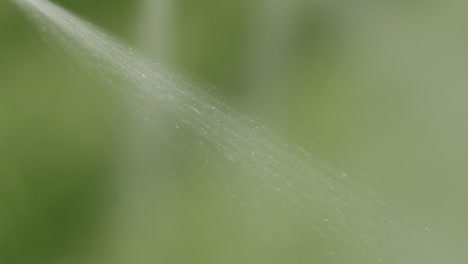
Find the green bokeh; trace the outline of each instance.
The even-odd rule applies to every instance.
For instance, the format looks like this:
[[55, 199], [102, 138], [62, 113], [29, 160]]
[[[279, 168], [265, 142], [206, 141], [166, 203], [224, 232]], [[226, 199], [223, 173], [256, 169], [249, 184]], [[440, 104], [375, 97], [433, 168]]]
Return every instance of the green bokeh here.
[[[365, 1], [193, 1], [173, 0], [168, 27], [172, 37], [165, 63], [204, 83], [214, 84], [218, 90], [208, 90], [242, 112], [257, 118], [291, 141], [305, 147], [339, 171], [346, 171], [354, 182], [367, 186], [394, 207], [398, 218], [422, 219], [421, 226], [429, 226], [458, 246], [466, 241], [468, 215], [465, 211], [468, 138], [466, 87], [467, 52], [463, 1], [448, 1], [446, 5], [431, 1], [380, 1], [376, 4]], [[121, 263], [330, 263], [358, 263], [330, 257], [330, 248], [345, 248], [349, 238], [321, 238], [311, 229], [298, 228], [309, 220], [293, 214], [297, 211], [273, 195], [259, 208], [231, 201], [229, 192], [237, 188], [245, 204], [256, 199], [250, 188], [254, 183], [246, 177], [233, 180], [239, 173], [209, 148], [197, 145], [199, 138], [190, 131], [181, 136], [169, 128], [134, 128], [133, 111], [125, 103], [123, 95], [66, 56], [7, 0], [0, 4], [0, 263], [54, 263], [63, 259], [86, 263], [112, 262], [113, 247], [123, 247]], [[143, 1], [62, 0], [57, 3], [156, 60], [165, 50], [153, 50], [141, 41], [141, 34], [160, 34], [152, 26], [139, 23]], [[131, 195], [123, 193], [120, 176], [126, 162], [131, 163], [127, 177], [144, 180], [128, 183]], [[129, 162], [131, 149], [142, 156]], [[112, 225], [122, 224], [121, 233]], [[146, 21], [160, 22], [156, 16]], [[116, 218], [114, 210], [124, 213]]]

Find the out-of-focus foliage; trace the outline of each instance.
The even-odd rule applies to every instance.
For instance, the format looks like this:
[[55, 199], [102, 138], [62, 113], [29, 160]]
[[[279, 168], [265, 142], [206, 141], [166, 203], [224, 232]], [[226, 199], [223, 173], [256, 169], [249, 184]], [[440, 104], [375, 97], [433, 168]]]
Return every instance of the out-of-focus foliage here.
[[[144, 0], [138, 1], [56, 0], [59, 4], [109, 32], [148, 56], [174, 67], [180, 67], [186, 74], [218, 88], [210, 91], [241, 111], [258, 118], [283, 135], [350, 175], [352, 181], [371, 187], [401, 215], [410, 216], [459, 244], [465, 243], [467, 215], [465, 211], [468, 140], [466, 73], [468, 52], [464, 1], [337, 1], [263, 0], [218, 1]], [[55, 47], [52, 39], [43, 38], [29, 21], [9, 1], [0, 1], [0, 263], [55, 263], [62, 260], [83, 263], [235, 263], [349, 263], [330, 253], [347, 247], [347, 238], [322, 238], [300, 227], [307, 223], [282, 201], [270, 198], [262, 205], [255, 204], [248, 177], [238, 177], [238, 171], [226, 164], [209, 147], [197, 145], [196, 137], [187, 132], [182, 136], [171, 128], [147, 127], [124, 102], [122, 96], [91, 73], [79, 67]]]

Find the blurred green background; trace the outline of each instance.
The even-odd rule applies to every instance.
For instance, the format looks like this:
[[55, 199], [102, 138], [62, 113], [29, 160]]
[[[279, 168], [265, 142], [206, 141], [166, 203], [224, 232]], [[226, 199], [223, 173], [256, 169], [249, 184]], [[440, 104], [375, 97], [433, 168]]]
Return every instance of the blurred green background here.
[[[468, 103], [468, 37], [465, 1], [368, 1], [244, 0], [230, 1], [208, 0], [112, 0], [58, 0], [53, 1], [110, 33], [148, 57], [179, 69], [190, 77], [219, 88], [213, 92], [235, 108], [260, 120], [291, 141], [305, 147], [339, 171], [345, 171], [354, 182], [367, 186], [395, 208], [397, 215], [416, 219], [455, 244], [466, 246], [468, 214], [466, 208], [468, 176]], [[247, 181], [241, 180], [208, 148], [195, 144], [188, 131], [182, 138], [170, 128], [151, 128], [136, 119], [120, 94], [65, 56], [9, 1], [0, 1], [0, 263], [364, 263], [356, 260], [329, 256], [333, 248], [346, 251], [347, 245], [329, 237], [326, 241], [294, 225], [304, 224], [309, 220], [277, 212], [282, 205], [272, 197], [260, 210], [242, 206], [254, 200]], [[233, 189], [241, 195], [242, 204], [229, 198]], [[460, 252], [462, 263], [468, 259], [467, 253]], [[345, 237], [337, 240], [352, 242]]]

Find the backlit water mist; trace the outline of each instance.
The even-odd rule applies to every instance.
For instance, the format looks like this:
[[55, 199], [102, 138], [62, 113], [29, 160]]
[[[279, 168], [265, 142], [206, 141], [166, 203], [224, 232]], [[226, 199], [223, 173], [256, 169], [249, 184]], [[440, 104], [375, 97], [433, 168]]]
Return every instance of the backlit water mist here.
[[302, 229], [307, 230], [332, 248], [328, 253], [329, 263], [458, 263], [458, 257], [447, 239], [432, 231], [430, 227], [417, 224], [418, 220], [406, 219], [394, 215], [394, 210], [370, 191], [351, 181], [346, 173], [325, 169], [304, 151], [277, 137], [267, 128], [253, 120], [238, 113], [218, 99], [201, 90], [196, 84], [177, 73], [172, 73], [157, 63], [151, 62], [87, 22], [46, 0], [15, 0], [19, 7], [37, 24], [41, 31], [81, 65], [94, 72], [114, 88], [116, 93], [122, 93], [127, 97], [131, 107], [154, 126], [171, 126], [183, 134], [186, 129], [193, 131], [200, 137], [200, 143], [214, 146], [226, 161], [243, 171], [257, 200], [269, 202], [279, 201], [286, 206], [289, 213], [299, 220]]

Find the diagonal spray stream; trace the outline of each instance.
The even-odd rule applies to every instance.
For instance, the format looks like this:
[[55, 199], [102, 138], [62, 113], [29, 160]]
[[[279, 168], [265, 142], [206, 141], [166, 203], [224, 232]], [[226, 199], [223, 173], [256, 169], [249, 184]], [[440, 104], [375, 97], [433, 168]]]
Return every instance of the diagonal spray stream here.
[[190, 128], [219, 149], [227, 159], [255, 175], [259, 189], [270, 189], [279, 195], [306, 218], [314, 230], [324, 237], [342, 238], [347, 243], [352, 243], [357, 255], [351, 263], [457, 263], [457, 256], [451, 255], [447, 240], [423, 225], [407, 224], [413, 221], [402, 221], [390, 213], [385, 203], [343, 177], [336, 177], [337, 173], [320, 169], [307, 153], [289, 145], [260, 124], [239, 114], [216, 98], [215, 99], [179, 74], [171, 73], [158, 64], [147, 60], [97, 28], [47, 0], [13, 0], [39, 27], [77, 61], [109, 81], [122, 92], [127, 95], [141, 114], [148, 115], [151, 122], [164, 125], [158, 118], [150, 116], [149, 112], [157, 112], [162, 115], [171, 115], [178, 120], [178, 125]]

